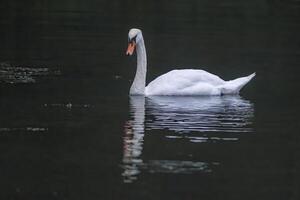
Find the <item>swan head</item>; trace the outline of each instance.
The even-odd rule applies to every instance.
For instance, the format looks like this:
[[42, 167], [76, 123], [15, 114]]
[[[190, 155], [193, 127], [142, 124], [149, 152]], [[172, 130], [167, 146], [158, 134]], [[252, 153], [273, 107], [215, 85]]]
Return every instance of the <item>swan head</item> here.
[[129, 30], [128, 37], [128, 47], [126, 53], [126, 55], [132, 55], [134, 51], [137, 44], [141, 41], [142, 37], [142, 32], [141, 30], [136, 28], [133, 28]]

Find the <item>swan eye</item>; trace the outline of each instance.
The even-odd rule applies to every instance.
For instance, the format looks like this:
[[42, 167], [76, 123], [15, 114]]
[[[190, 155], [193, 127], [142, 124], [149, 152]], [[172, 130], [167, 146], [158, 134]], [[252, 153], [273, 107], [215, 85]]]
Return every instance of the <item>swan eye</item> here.
[[135, 42], [136, 44], [136, 41], [137, 35], [135, 36], [134, 37], [130, 39], [129, 37], [128, 39], [129, 44], [130, 43]]

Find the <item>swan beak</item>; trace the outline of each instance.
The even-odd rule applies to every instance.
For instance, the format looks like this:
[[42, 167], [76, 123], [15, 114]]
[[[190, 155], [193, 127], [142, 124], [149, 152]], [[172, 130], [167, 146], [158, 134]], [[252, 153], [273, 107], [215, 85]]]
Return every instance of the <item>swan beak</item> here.
[[133, 53], [135, 49], [136, 43], [133, 41], [128, 43], [128, 47], [126, 53], [126, 55], [130, 55], [130, 57]]

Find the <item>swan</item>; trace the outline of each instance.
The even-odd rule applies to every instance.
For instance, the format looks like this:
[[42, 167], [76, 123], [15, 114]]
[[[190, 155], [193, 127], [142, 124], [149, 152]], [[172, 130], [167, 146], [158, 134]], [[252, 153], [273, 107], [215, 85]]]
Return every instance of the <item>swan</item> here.
[[133, 55], [134, 50], [136, 50], [137, 58], [137, 67], [135, 77], [130, 89], [130, 95], [142, 95], [146, 96], [159, 95], [177, 95], [185, 96], [208, 95], [238, 94], [242, 87], [248, 83], [255, 75], [255, 73], [245, 77], [243, 77], [228, 81], [225, 81], [216, 75], [210, 73], [203, 70], [193, 69], [189, 69], [173, 70], [169, 72], [158, 77], [146, 86], [146, 82], [147, 62], [146, 51], [142, 31], [136, 28], [129, 29], [128, 38], [128, 47], [125, 55]]

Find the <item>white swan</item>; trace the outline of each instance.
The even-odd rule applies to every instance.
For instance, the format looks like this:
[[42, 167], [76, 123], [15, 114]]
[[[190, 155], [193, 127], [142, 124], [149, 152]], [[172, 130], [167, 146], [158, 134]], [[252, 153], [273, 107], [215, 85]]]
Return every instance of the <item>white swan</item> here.
[[234, 94], [238, 94], [242, 87], [248, 83], [255, 75], [255, 73], [248, 76], [229, 81], [225, 81], [217, 76], [203, 70], [189, 69], [177, 70], [173, 70], [156, 78], [156, 79], [149, 83], [147, 87], [145, 86], [146, 80], [147, 63], [146, 52], [144, 41], [141, 30], [134, 28], [129, 31], [128, 36], [128, 46], [126, 54], [128, 55], [132, 55], [136, 47], [137, 59], [137, 68], [135, 77], [132, 85], [130, 89], [130, 95], [143, 95], [147, 96], [156, 95], [180, 95], [184, 96], [193, 95], [213, 95]]

